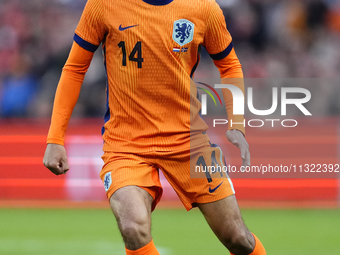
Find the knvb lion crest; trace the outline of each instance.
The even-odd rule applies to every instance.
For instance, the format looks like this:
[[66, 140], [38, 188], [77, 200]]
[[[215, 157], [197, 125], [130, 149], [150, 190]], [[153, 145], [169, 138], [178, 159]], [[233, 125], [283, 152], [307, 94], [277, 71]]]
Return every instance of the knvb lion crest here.
[[189, 43], [193, 40], [194, 30], [194, 24], [191, 22], [185, 19], [181, 19], [174, 22], [173, 35], [173, 40], [181, 46], [183, 46]]
[[104, 185], [105, 191], [108, 191], [112, 183], [111, 172], [109, 172], [105, 175], [104, 180]]

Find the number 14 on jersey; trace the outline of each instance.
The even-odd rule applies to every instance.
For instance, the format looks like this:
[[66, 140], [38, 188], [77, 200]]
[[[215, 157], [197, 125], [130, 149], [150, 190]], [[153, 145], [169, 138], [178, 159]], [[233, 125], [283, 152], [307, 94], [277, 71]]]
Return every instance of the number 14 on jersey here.
[[[142, 64], [144, 60], [142, 57], [142, 42], [138, 41], [131, 52], [129, 56], [129, 61], [137, 62], [138, 64], [138, 68], [142, 68]], [[127, 62], [126, 57], [127, 55], [125, 41], [121, 41], [118, 45], [122, 50], [122, 66], [127, 66]], [[137, 56], [137, 57], [134, 56], [138, 55]]]

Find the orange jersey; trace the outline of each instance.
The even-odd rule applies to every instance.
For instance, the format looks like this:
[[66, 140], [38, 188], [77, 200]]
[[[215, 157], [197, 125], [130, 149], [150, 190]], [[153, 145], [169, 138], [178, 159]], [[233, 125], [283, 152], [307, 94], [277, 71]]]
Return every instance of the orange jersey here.
[[[104, 151], [128, 152], [173, 151], [208, 143], [209, 139], [204, 133], [208, 128], [199, 115], [201, 105], [197, 98], [197, 89], [191, 79], [200, 60], [199, 52], [202, 45], [216, 62], [232, 56], [236, 63], [240, 67], [238, 60], [233, 50], [232, 39], [226, 27], [225, 19], [221, 9], [214, 0], [89, 0], [85, 8], [75, 33], [74, 40], [81, 48], [93, 53], [102, 42], [103, 48], [104, 60], [107, 76], [107, 110], [103, 129]], [[53, 118], [49, 138], [51, 143], [57, 128], [52, 127], [57, 121], [53, 122]], [[236, 70], [236, 77], [242, 77], [242, 71]], [[55, 103], [55, 112], [60, 111], [60, 107]]]

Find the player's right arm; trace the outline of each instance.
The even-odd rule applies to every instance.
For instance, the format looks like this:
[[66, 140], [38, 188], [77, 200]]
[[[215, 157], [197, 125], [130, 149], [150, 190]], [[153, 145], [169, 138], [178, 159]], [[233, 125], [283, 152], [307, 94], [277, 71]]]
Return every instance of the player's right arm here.
[[55, 174], [64, 174], [68, 171], [69, 167], [64, 144], [64, 139], [66, 131], [73, 109], [76, 104], [85, 75], [90, 65], [94, 52], [103, 40], [106, 33], [106, 28], [104, 20], [102, 0], [88, 0], [77, 28], [74, 38], [74, 42], [67, 61], [63, 69], [56, 93], [53, 107], [52, 118], [47, 140], [47, 146], [43, 162], [48, 169]]
[[63, 69], [62, 74], [57, 89], [55, 97], [50, 128], [49, 131], [47, 141], [47, 146], [43, 162], [48, 169], [55, 174], [65, 174], [69, 167], [64, 146], [64, 139], [67, 127], [74, 108], [77, 102], [86, 71], [87, 71], [93, 56], [93, 52], [88, 51], [79, 46], [77, 43], [74, 43], [70, 52], [69, 57]]

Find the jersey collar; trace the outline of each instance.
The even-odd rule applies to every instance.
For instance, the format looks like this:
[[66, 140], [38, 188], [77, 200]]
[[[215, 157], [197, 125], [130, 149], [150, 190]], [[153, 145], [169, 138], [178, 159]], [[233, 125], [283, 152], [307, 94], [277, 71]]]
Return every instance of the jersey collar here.
[[161, 6], [166, 5], [172, 2], [174, 0], [142, 0], [145, 2], [151, 5]]

